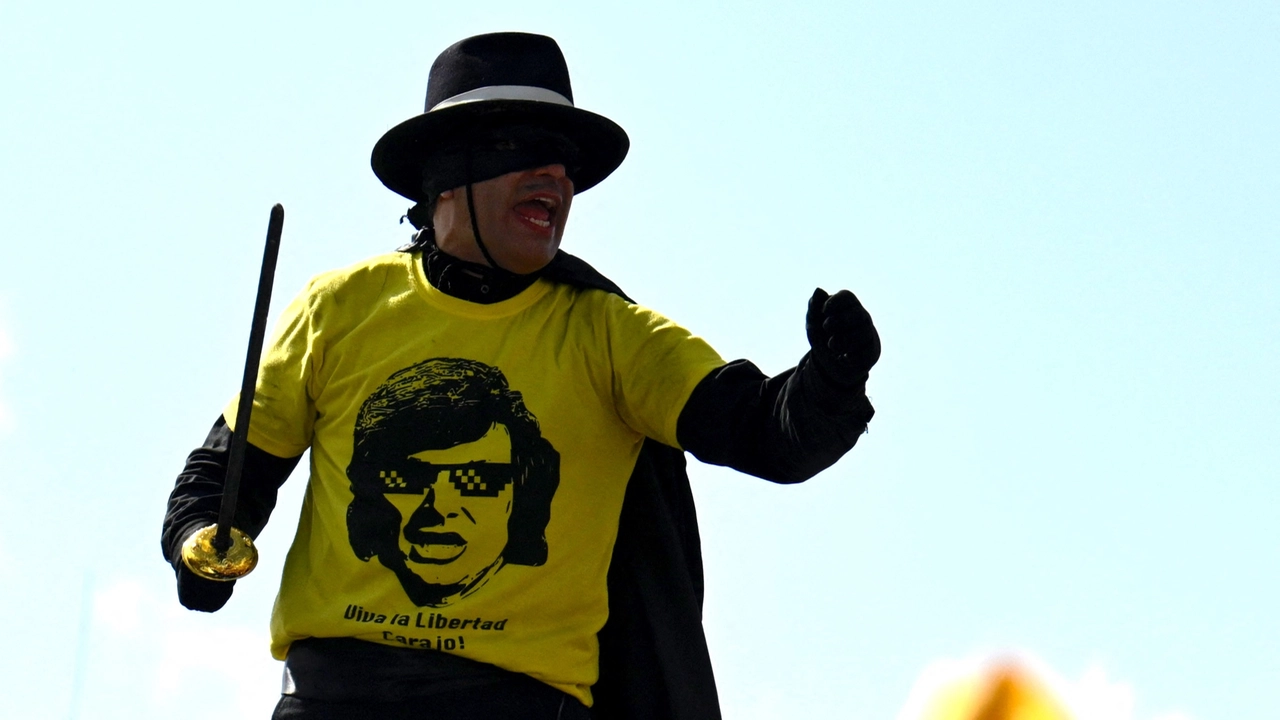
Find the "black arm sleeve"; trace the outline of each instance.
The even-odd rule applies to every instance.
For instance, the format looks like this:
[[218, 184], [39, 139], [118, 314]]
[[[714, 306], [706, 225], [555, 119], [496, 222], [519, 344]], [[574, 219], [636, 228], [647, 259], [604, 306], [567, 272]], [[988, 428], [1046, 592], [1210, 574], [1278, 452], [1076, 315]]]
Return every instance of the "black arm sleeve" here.
[[[166, 560], [176, 567], [180, 560], [181, 545], [189, 533], [217, 521], [228, 464], [232, 433], [221, 415], [211, 429], [203, 445], [191, 452], [169, 498], [163, 525], [161, 543]], [[255, 538], [263, 529], [276, 503], [278, 490], [299, 462], [300, 457], [280, 458], [250, 444], [246, 448], [234, 523], [235, 527]]]
[[746, 359], [731, 362], [713, 371], [697, 385], [678, 418], [677, 437], [683, 448], [705, 463], [726, 466], [777, 483], [797, 483], [808, 479], [833, 464], [853, 447], [875, 412], [865, 394], [865, 383], [844, 388], [829, 381], [806, 354], [797, 366], [770, 379]]

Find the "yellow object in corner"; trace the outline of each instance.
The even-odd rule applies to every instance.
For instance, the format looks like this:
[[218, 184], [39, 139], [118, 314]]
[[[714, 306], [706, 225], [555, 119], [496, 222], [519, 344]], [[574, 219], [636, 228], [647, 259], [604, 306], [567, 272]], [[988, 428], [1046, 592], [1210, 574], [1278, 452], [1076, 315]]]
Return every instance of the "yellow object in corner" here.
[[1073, 720], [1071, 716], [1034, 677], [1016, 665], [1000, 664], [978, 676], [961, 682], [944, 689], [930, 703], [920, 720]]

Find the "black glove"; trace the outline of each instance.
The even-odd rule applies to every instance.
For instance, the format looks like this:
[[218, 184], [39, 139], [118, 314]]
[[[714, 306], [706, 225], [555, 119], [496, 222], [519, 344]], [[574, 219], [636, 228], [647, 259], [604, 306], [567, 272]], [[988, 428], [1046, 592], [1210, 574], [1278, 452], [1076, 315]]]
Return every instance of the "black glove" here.
[[843, 289], [830, 296], [821, 288], [816, 288], [809, 302], [806, 320], [806, 332], [812, 349], [811, 358], [824, 378], [839, 388], [852, 388], [865, 383], [870, 369], [879, 359], [881, 352], [880, 339], [870, 316], [852, 292]]
[[188, 609], [204, 612], [214, 612], [222, 608], [229, 600], [233, 592], [235, 581], [216, 581], [200, 577], [191, 571], [185, 564], [179, 561], [176, 568], [178, 598], [182, 605]]

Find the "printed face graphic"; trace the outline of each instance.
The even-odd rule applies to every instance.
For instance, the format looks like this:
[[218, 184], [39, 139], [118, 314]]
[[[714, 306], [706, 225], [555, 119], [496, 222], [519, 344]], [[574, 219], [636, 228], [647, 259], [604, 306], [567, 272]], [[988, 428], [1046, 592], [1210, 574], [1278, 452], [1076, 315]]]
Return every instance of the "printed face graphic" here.
[[411, 491], [388, 490], [387, 497], [401, 515], [399, 546], [407, 561], [408, 569], [428, 583], [444, 585], [471, 583], [496, 567], [508, 540], [507, 524], [511, 513], [513, 496], [510, 434], [504, 425], [494, 423], [481, 439], [440, 450], [425, 450], [409, 456], [406, 466], [430, 483], [421, 493], [415, 486]]
[[347, 469], [352, 495], [346, 516], [349, 541], [356, 556], [365, 562], [374, 558], [396, 577], [409, 599], [418, 606], [442, 607], [481, 589], [499, 571], [509, 565], [537, 567], [546, 563], [548, 548], [545, 533], [559, 477], [559, 452], [543, 437], [537, 420], [497, 367], [461, 358], [432, 358], [396, 372], [365, 399], [355, 421], [353, 457]]

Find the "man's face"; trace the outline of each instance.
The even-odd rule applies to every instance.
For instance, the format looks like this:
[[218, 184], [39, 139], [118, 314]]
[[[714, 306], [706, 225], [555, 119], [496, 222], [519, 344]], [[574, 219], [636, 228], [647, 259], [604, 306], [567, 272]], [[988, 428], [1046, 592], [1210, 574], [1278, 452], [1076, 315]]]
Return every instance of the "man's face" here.
[[435, 481], [422, 493], [386, 493], [386, 497], [400, 512], [399, 547], [405, 556], [407, 567], [426, 582], [437, 585], [471, 584], [497, 565], [508, 540], [507, 521], [511, 512], [514, 467], [511, 463], [511, 439], [505, 426], [495, 423], [481, 439], [442, 450], [427, 450], [409, 456], [409, 463], [423, 463], [428, 466], [414, 469], [432, 473]]
[[[573, 184], [560, 163], [514, 172], [472, 184], [477, 222], [483, 242], [495, 260], [502, 268], [518, 274], [527, 274], [539, 270], [550, 262], [560, 245], [573, 197]], [[434, 218], [437, 245], [449, 255], [480, 264], [488, 264], [476, 243], [467, 209], [466, 191], [465, 187], [443, 192], [437, 202]]]

